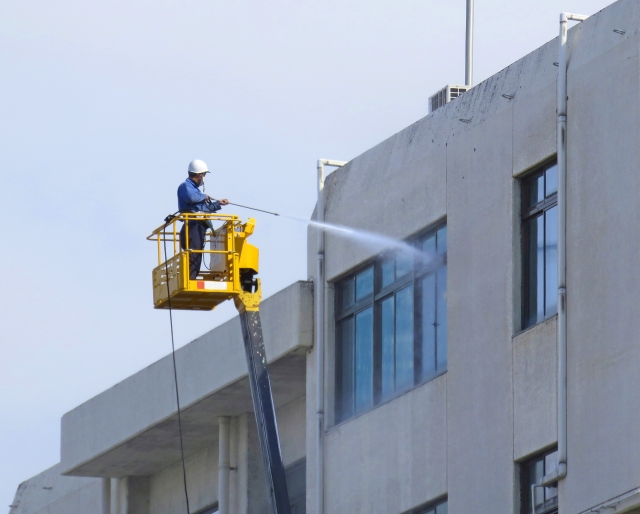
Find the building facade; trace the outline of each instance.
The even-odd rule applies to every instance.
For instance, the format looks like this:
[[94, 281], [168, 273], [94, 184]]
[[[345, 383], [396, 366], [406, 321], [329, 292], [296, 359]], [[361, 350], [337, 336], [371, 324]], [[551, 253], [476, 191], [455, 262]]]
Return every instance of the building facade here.
[[[407, 242], [389, 247], [326, 233], [324, 253], [324, 389], [317, 391], [314, 282], [297, 282], [263, 302], [262, 319], [284, 459], [294, 513], [358, 513], [405, 514], [534, 513], [640, 512], [640, 307], [640, 158], [640, 2], [620, 0], [569, 30], [567, 147], [567, 476], [548, 487], [531, 488], [556, 469], [558, 436], [556, 81], [559, 43], [553, 40], [335, 171], [326, 179], [323, 204], [325, 221]], [[174, 514], [186, 512], [171, 360], [168, 356], [62, 416], [61, 463], [20, 485], [9, 514], [101, 514], [107, 490], [112, 514]], [[218, 501], [218, 428], [221, 418], [230, 423], [230, 513], [269, 512], [238, 319], [233, 319], [177, 351], [190, 512], [194, 514], [215, 513]], [[316, 276], [318, 247], [315, 229], [309, 229], [308, 276]], [[318, 412], [325, 418], [322, 433], [318, 434]]]

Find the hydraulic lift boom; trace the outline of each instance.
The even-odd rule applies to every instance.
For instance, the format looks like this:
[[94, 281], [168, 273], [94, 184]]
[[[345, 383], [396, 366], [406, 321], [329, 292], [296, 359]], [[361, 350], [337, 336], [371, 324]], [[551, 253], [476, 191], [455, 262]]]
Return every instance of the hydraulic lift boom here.
[[[245, 240], [254, 232], [255, 220], [251, 218], [244, 224], [234, 215], [199, 213], [183, 213], [166, 218], [165, 224], [153, 231], [147, 239], [158, 242], [158, 265], [153, 271], [154, 309], [211, 310], [224, 301], [232, 299], [239, 313], [246, 356], [251, 391], [269, 496], [274, 514], [290, 514], [290, 506], [279, 441], [275, 411], [268, 370], [259, 310], [261, 298], [260, 280], [254, 277], [258, 272], [259, 251]], [[210, 248], [201, 250], [181, 246], [177, 224], [180, 220], [184, 223], [182, 239], [189, 242], [188, 229], [195, 223], [205, 223], [211, 230], [206, 240]], [[209, 266], [193, 280], [189, 276], [191, 258], [199, 253], [205, 259], [209, 256]], [[171, 243], [173, 255], [169, 258], [166, 251], [167, 243]], [[213, 223], [222, 224], [214, 230]]]

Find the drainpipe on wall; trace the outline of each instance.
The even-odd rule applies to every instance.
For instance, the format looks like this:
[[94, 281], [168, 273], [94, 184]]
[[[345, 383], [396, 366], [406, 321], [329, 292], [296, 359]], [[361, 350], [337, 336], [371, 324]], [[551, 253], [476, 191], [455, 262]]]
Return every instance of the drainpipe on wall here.
[[102, 478], [102, 514], [111, 514], [111, 478]]
[[219, 456], [218, 479], [218, 510], [219, 514], [229, 514], [229, 497], [230, 465], [230, 417], [222, 416], [218, 418], [219, 426]]
[[[316, 389], [317, 426], [316, 477], [317, 514], [324, 514], [324, 406], [325, 402], [324, 393], [324, 361], [325, 351], [324, 347], [325, 291], [324, 264], [324, 231], [318, 228], [317, 239], [317, 271], [315, 281], [315, 342], [316, 364]], [[324, 223], [324, 166], [341, 167], [347, 162], [322, 159], [317, 160], [317, 207], [316, 222]]]
[[566, 13], [560, 13], [559, 53], [559, 68], [557, 86], [557, 125], [558, 199], [558, 310], [557, 325], [558, 359], [557, 411], [558, 423], [558, 468], [551, 473], [544, 476], [540, 484], [532, 487], [532, 493], [536, 487], [549, 486], [566, 477], [567, 473], [567, 317], [566, 260], [566, 203], [567, 135], [566, 131], [567, 121], [567, 27], [568, 21], [584, 21], [589, 16]]

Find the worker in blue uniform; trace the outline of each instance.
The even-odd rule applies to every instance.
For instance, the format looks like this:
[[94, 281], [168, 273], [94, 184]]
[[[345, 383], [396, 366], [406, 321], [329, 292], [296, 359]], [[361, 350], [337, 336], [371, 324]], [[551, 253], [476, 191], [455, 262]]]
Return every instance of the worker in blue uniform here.
[[[220, 210], [222, 206], [228, 205], [228, 199], [215, 200], [200, 191], [200, 187], [204, 185], [204, 178], [209, 171], [205, 161], [195, 159], [188, 166], [188, 177], [179, 187], [177, 192], [178, 200], [178, 209], [180, 213], [197, 212], [211, 213]], [[198, 220], [189, 220], [188, 225], [189, 238], [186, 242], [186, 222], [180, 230], [181, 249], [198, 250], [204, 250], [206, 229], [210, 227], [206, 222]], [[200, 271], [203, 253], [193, 251], [190, 255], [190, 279], [195, 280]]]

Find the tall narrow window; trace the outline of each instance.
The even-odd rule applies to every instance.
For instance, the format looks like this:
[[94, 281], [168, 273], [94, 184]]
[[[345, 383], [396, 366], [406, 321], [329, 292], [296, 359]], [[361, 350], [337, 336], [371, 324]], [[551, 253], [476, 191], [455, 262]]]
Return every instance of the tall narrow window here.
[[557, 190], [557, 164], [553, 163], [542, 167], [523, 179], [522, 190], [522, 329], [527, 328], [556, 314], [557, 310], [557, 289], [558, 285], [557, 268], [557, 231], [558, 223]]
[[535, 487], [532, 502], [532, 486], [540, 482], [543, 477], [556, 470], [557, 466], [557, 450], [554, 449], [543, 453], [521, 464], [521, 514], [557, 514], [558, 510], [558, 492], [557, 487]]
[[447, 236], [446, 225], [440, 223], [436, 228], [408, 242], [416, 251], [401, 251], [385, 252], [357, 272], [338, 282], [336, 288], [336, 420], [340, 422], [368, 409], [446, 371], [447, 361], [446, 259], [447, 253]]
[[342, 282], [338, 289], [337, 306], [339, 310], [346, 314], [338, 321], [336, 335], [338, 352], [336, 361], [338, 365], [336, 371], [337, 381], [336, 388], [339, 402], [336, 406], [337, 411], [346, 418], [371, 407], [374, 403], [373, 392], [374, 371], [373, 366], [374, 357], [373, 338], [373, 309], [372, 304], [374, 271], [372, 265], [357, 274]]

